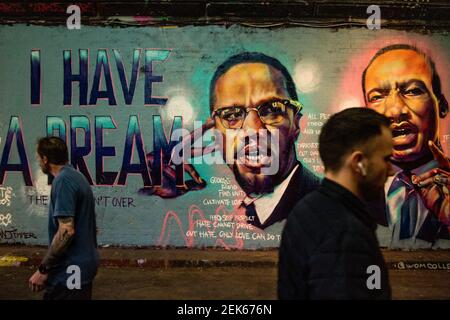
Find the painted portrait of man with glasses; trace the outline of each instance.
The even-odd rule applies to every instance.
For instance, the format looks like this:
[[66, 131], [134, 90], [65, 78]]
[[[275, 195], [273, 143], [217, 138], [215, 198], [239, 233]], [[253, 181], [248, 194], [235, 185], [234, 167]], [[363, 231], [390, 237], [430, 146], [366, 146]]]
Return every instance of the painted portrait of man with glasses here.
[[[300, 123], [302, 106], [298, 99], [295, 84], [287, 69], [275, 58], [257, 52], [243, 52], [229, 58], [218, 67], [212, 77], [209, 90], [210, 117], [203, 126], [202, 130], [214, 129], [221, 153], [224, 161], [232, 171], [237, 182], [246, 195], [244, 199], [237, 199], [240, 204], [239, 209], [245, 210], [247, 222], [259, 228], [264, 229], [286, 218], [295, 205], [302, 197], [319, 186], [319, 179], [297, 159], [295, 144], [300, 132]], [[183, 168], [194, 178], [186, 182], [186, 188], [176, 187], [174, 169], [167, 164], [164, 168], [163, 185], [159, 187], [144, 188], [139, 192], [149, 195], [157, 195], [164, 198], [172, 198], [177, 197], [189, 191], [204, 189], [206, 183], [191, 164], [185, 163]], [[147, 155], [150, 168], [154, 157], [153, 151]], [[190, 135], [195, 136], [194, 132]]]
[[[234, 174], [236, 180], [246, 195], [241, 205], [245, 208], [249, 223], [262, 229], [286, 218], [293, 207], [302, 197], [317, 187], [320, 180], [298, 161], [294, 145], [300, 133], [301, 105], [298, 100], [294, 81], [286, 68], [276, 59], [260, 53], [244, 52], [229, 58], [217, 68], [210, 85], [210, 108], [215, 127], [224, 137], [223, 150], [222, 154], [225, 159], [234, 159], [226, 162]], [[263, 169], [272, 165], [276, 162], [278, 170], [272, 174], [266, 174]], [[275, 149], [270, 142], [275, 135], [279, 137]], [[233, 138], [229, 139], [230, 134]]]

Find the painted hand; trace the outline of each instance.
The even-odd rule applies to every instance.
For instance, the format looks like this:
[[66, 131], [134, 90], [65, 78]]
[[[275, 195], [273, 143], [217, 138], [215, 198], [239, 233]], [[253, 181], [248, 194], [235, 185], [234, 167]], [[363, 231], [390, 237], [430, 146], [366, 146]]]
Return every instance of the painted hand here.
[[48, 277], [48, 274], [42, 274], [41, 272], [37, 271], [30, 277], [29, 282], [29, 287], [33, 292], [37, 292], [42, 290], [44, 287]]
[[450, 196], [449, 192], [450, 184], [450, 162], [443, 153], [433, 142], [429, 141], [428, 145], [436, 160], [438, 161], [439, 167], [435, 168], [417, 176], [412, 176], [412, 182], [418, 186], [420, 191], [420, 195], [426, 207], [443, 223], [448, 226], [450, 226]]
[[[162, 170], [162, 177], [160, 186], [145, 187], [139, 190], [139, 194], [150, 195], [156, 195], [162, 198], [172, 198], [180, 196], [189, 191], [198, 190], [203, 189], [206, 185], [206, 183], [200, 176], [193, 166], [189, 164], [184, 164], [184, 171], [188, 173], [193, 179], [186, 180], [182, 186], [176, 186], [176, 172], [174, 166], [164, 163]], [[147, 156], [148, 165], [151, 169], [154, 159], [154, 154], [150, 152]]]
[[[174, 164], [169, 164], [169, 159], [164, 159], [162, 162], [162, 170], [161, 185], [159, 186], [145, 187], [139, 190], [139, 194], [150, 195], [155, 195], [164, 198], [172, 198], [180, 196], [190, 191], [203, 189], [206, 185], [206, 181], [202, 179], [197, 171], [191, 164], [183, 163], [184, 171], [188, 173], [192, 179], [186, 180], [182, 186], [176, 185], [176, 172]], [[198, 135], [200, 131], [203, 132], [213, 127], [214, 123], [210, 118], [202, 127], [194, 131], [190, 134], [192, 143], [194, 142], [194, 138]], [[152, 152], [147, 154], [147, 161], [149, 169], [151, 170], [155, 157], [154, 153]], [[155, 181], [153, 172], [151, 172], [152, 176], [152, 181]], [[192, 152], [192, 156], [197, 156], [193, 150]]]

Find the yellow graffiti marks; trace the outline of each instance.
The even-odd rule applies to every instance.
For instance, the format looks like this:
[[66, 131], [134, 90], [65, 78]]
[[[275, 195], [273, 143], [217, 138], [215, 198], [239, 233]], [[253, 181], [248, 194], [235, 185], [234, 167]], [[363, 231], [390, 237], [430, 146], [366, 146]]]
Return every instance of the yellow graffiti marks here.
[[0, 267], [1, 267], [20, 266], [21, 262], [27, 262], [28, 260], [28, 258], [27, 257], [15, 256], [6, 255], [0, 257]]

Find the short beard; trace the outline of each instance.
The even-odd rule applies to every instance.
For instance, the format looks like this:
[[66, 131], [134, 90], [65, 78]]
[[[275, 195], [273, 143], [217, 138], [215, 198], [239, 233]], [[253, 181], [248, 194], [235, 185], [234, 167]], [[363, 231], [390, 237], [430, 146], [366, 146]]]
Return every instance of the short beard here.
[[271, 193], [274, 191], [274, 188], [277, 184], [275, 180], [275, 175], [268, 175], [256, 174], [248, 173], [243, 175], [239, 172], [236, 164], [233, 164], [232, 169], [236, 180], [240, 186], [247, 195], [253, 195], [251, 194], [257, 195]]
[[370, 185], [365, 181], [364, 181], [362, 182], [361, 182], [359, 187], [361, 191], [361, 193], [366, 201], [373, 201], [379, 199], [381, 192], [384, 196], [384, 186], [379, 188], [380, 189], [374, 189], [374, 187]]
[[42, 172], [47, 175], [51, 175], [50, 166], [48, 164], [44, 164], [44, 167], [41, 167]]

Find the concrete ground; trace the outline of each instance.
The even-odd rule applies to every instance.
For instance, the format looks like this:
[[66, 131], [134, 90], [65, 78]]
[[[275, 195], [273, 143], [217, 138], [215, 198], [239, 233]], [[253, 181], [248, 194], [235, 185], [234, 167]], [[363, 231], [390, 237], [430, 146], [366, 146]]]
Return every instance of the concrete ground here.
[[[277, 261], [278, 250], [252, 251], [227, 251], [215, 249], [147, 249], [125, 248], [100, 248], [101, 266], [94, 283], [93, 298], [98, 299], [259, 299], [276, 299]], [[450, 250], [442, 251], [391, 251], [383, 250], [383, 254], [390, 270], [390, 278], [394, 299], [441, 299], [450, 300]], [[45, 248], [37, 247], [0, 245], [0, 299], [6, 300], [15, 299], [42, 299], [42, 293], [31, 293], [26, 283], [45, 253]]]

